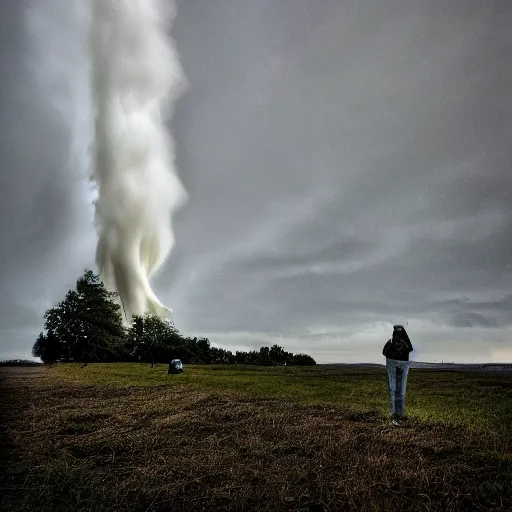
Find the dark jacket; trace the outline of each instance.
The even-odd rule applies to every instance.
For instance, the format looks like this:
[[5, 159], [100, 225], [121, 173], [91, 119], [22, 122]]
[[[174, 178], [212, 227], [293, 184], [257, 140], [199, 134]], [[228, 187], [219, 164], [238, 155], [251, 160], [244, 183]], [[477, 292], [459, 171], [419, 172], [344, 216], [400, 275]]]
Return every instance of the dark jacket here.
[[392, 338], [385, 345], [383, 349], [382, 354], [387, 358], [403, 361], [408, 361], [410, 352], [414, 350], [407, 334], [403, 328], [400, 333], [394, 332]]

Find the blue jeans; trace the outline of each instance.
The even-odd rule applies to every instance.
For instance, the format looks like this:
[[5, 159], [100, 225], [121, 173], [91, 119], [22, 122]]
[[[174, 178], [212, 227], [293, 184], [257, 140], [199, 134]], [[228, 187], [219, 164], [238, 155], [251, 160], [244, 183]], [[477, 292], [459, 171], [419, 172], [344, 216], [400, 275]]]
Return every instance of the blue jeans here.
[[410, 361], [401, 361], [388, 358], [387, 357], [386, 362], [388, 378], [388, 387], [390, 395], [392, 415], [397, 416], [403, 416], [405, 407], [405, 398], [407, 379]]

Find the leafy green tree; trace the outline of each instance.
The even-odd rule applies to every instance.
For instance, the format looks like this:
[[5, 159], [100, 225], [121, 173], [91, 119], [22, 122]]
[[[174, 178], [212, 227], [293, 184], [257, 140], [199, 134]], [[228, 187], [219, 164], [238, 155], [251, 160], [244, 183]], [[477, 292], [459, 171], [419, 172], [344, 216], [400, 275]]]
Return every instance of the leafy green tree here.
[[41, 332], [34, 345], [32, 350], [32, 354], [34, 357], [38, 357], [45, 363], [49, 364], [68, 359], [66, 352], [66, 346], [61, 342], [51, 333], [45, 334]]
[[248, 353], [247, 351], [246, 363], [244, 364], [253, 365], [258, 365], [262, 364], [261, 355], [259, 351], [249, 351]]
[[[293, 354], [285, 351], [283, 347], [282, 347], [275, 344], [271, 347], [261, 347], [259, 353], [259, 357], [254, 357], [250, 356], [249, 359], [252, 360], [256, 359], [258, 364], [266, 366], [281, 365], [288, 364], [292, 363], [293, 359]], [[254, 362], [249, 364], [255, 364]]]
[[316, 363], [312, 357], [306, 354], [298, 354], [294, 355], [290, 352], [286, 352], [282, 346], [274, 345], [271, 347], [261, 347], [259, 351], [252, 351], [248, 352], [238, 351], [228, 359], [230, 362], [239, 364], [252, 365], [283, 365], [287, 364], [298, 365], [315, 365]]
[[118, 360], [123, 353], [126, 333], [122, 323], [121, 306], [115, 302], [116, 294], [107, 291], [97, 275], [91, 270], [86, 270], [83, 276], [77, 280], [76, 290], [70, 290], [63, 301], [47, 311], [44, 316], [47, 339], [52, 339], [62, 347], [63, 357], [67, 354], [71, 360], [86, 363], [92, 361], [111, 361]]
[[205, 364], [209, 364], [214, 362], [213, 351], [212, 353], [212, 348], [208, 339], [206, 338], [199, 338], [201, 339], [193, 338], [193, 344], [194, 350], [197, 361]]
[[224, 349], [215, 347], [211, 347], [210, 351], [211, 353], [210, 361], [215, 364], [233, 364], [235, 361], [234, 357], [231, 351], [228, 351]]
[[259, 351], [242, 352], [238, 351], [234, 354], [230, 351], [212, 346], [207, 338], [190, 338], [181, 336], [173, 324], [154, 316], [135, 317], [129, 329], [124, 328], [121, 315], [121, 307], [117, 300], [117, 295], [106, 290], [98, 275], [87, 269], [83, 276], [78, 279], [75, 290], [70, 290], [63, 301], [45, 312], [45, 333], [41, 333], [33, 346], [33, 356], [41, 358], [43, 362], [66, 361], [88, 362], [97, 361], [146, 361], [153, 366], [157, 363], [166, 363], [175, 358], [180, 359], [185, 363], [222, 364], [275, 365], [291, 364], [300, 365], [315, 365], [314, 359], [305, 354], [294, 355], [275, 343], [272, 347], [261, 347]]
[[283, 347], [274, 344], [269, 351], [269, 355], [273, 365], [282, 365], [291, 363], [293, 359], [293, 354], [285, 351]]
[[130, 346], [135, 347], [135, 353], [139, 360], [151, 363], [152, 368], [155, 363], [155, 354], [164, 330], [164, 325], [159, 318], [151, 316], [134, 316], [129, 334]]
[[266, 366], [270, 366], [272, 365], [272, 361], [270, 355], [270, 348], [268, 347], [261, 347], [259, 353], [259, 363], [262, 365]]
[[152, 368], [155, 363], [166, 363], [173, 358], [179, 358], [183, 351], [183, 340], [174, 326], [170, 323], [156, 316], [150, 315], [142, 317], [138, 316], [134, 317], [131, 328], [128, 334], [128, 344], [133, 349], [133, 353], [136, 359], [151, 363]]
[[316, 365], [316, 361], [310, 356], [306, 354], [301, 353], [299, 354], [295, 354], [293, 357], [292, 363], [293, 365], [304, 366], [309, 366]]
[[236, 351], [234, 357], [234, 362], [237, 364], [248, 364], [248, 353], [246, 352], [240, 351]]

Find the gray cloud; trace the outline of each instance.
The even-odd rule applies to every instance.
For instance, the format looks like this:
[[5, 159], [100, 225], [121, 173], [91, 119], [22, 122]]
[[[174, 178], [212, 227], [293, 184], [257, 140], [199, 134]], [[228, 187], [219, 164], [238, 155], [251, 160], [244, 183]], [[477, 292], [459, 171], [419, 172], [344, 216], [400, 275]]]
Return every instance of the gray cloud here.
[[[512, 7], [509, 2], [389, 0], [383, 2], [242, 0], [196, 1], [180, 1], [173, 31], [190, 87], [178, 104], [172, 120], [181, 177], [190, 200], [175, 218], [176, 248], [153, 285], [173, 311], [181, 331], [207, 335], [215, 343], [235, 349], [277, 342], [294, 351], [307, 351], [320, 361], [378, 361], [391, 324], [408, 321], [417, 359], [481, 360], [511, 358], [512, 233], [511, 102]], [[30, 349], [33, 330], [46, 307], [58, 300], [93, 256], [95, 239], [88, 187], [83, 178], [87, 168], [87, 94], [81, 37], [84, 31], [72, 7], [56, 9], [57, 1], [45, 0], [39, 9], [40, 25], [31, 26], [18, 3], [8, 1], [1, 9], [16, 7], [8, 31], [2, 34], [1, 65], [10, 72], [0, 89], [3, 116], [0, 130], [1, 198], [1, 336], [3, 351]]]
[[1, 19], [10, 21], [2, 26], [1, 62], [3, 79], [0, 88], [2, 118], [0, 132], [0, 163], [2, 175], [0, 190], [0, 230], [1, 238], [0, 261], [0, 337], [2, 350], [5, 354], [24, 352], [29, 353], [34, 337], [42, 328], [44, 310], [62, 297], [93, 254], [92, 217], [82, 165], [76, 165], [78, 156], [73, 152], [74, 139], [73, 128], [75, 112], [70, 76], [75, 72], [78, 78], [81, 73], [71, 67], [81, 42], [73, 40], [69, 10], [60, 8], [56, 1], [42, 6], [19, 2], [4, 2], [2, 8]]

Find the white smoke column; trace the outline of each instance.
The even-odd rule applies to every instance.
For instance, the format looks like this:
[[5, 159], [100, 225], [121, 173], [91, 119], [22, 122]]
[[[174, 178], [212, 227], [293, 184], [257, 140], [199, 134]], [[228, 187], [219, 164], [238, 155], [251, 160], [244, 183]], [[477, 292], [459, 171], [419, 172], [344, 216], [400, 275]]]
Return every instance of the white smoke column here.
[[102, 278], [107, 288], [118, 292], [128, 323], [133, 315], [153, 314], [169, 319], [171, 311], [162, 305], [151, 289], [149, 278], [164, 262], [175, 242], [170, 217], [185, 201], [186, 193], [177, 176], [174, 161], [174, 144], [167, 130], [163, 112], [171, 113], [173, 103], [184, 89], [185, 79], [173, 43], [166, 32], [175, 15], [175, 5], [169, 0], [164, 4], [157, 0], [92, 0], [93, 12], [90, 37], [91, 67], [95, 122], [94, 129], [94, 168], [92, 178], [98, 186], [98, 198], [96, 202], [96, 220], [99, 237], [96, 256]]

